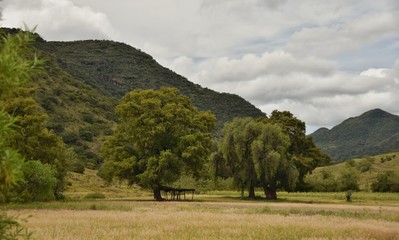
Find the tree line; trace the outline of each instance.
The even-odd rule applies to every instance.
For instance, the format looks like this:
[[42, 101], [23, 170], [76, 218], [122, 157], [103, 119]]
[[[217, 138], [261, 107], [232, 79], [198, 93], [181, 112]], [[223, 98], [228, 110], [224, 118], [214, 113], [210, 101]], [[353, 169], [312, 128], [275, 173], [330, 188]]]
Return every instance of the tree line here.
[[162, 88], [158, 90], [135, 90], [125, 95], [115, 110], [120, 120], [113, 136], [107, 139], [102, 148], [103, 165], [100, 169], [100, 176], [110, 181], [115, 177], [128, 180], [132, 184], [137, 184], [145, 188], [153, 189], [155, 200], [162, 200], [160, 191], [164, 186], [172, 184], [184, 174], [190, 174], [197, 178], [209, 174], [209, 170], [213, 168], [213, 175], [217, 177], [234, 179], [234, 185], [243, 192], [247, 190], [250, 198], [255, 198], [255, 188], [259, 187], [263, 188], [267, 199], [277, 199], [276, 189], [285, 189], [289, 191], [306, 189], [303, 179], [306, 174], [312, 171], [315, 167], [328, 164], [330, 159], [315, 146], [311, 138], [307, 137], [305, 133], [305, 123], [296, 118], [289, 112], [274, 111], [269, 118], [265, 117], [256, 119], [250, 118], [237, 118], [225, 124], [220, 137], [212, 137], [216, 119], [212, 113], [200, 111], [193, 105], [188, 97], [184, 96], [175, 88]]

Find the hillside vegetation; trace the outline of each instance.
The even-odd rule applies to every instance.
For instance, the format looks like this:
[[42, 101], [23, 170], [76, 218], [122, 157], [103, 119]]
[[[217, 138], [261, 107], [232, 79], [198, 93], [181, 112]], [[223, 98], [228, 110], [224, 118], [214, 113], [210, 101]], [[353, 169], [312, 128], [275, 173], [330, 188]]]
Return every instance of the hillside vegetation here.
[[[62, 137], [63, 141], [77, 153], [74, 157], [79, 169], [83, 168], [82, 164], [91, 168], [96, 168], [102, 161], [98, 155], [101, 143], [105, 137], [113, 134], [113, 129], [117, 120], [115, 113], [115, 108], [122, 96], [133, 89], [158, 89], [162, 87], [174, 87], [179, 89], [184, 95], [188, 96], [199, 110], [210, 110], [217, 118], [217, 127], [215, 133], [217, 135], [225, 122], [237, 117], [255, 117], [266, 116], [260, 110], [244, 99], [236, 95], [225, 93], [220, 93], [200, 86], [189, 81], [185, 78], [160, 65], [149, 55], [126, 44], [109, 41], [92, 40], [71, 42], [48, 42], [38, 36], [35, 46], [41, 59], [44, 59], [43, 71], [35, 76], [30, 85], [35, 90], [34, 97], [49, 117], [47, 127]], [[18, 29], [2, 29], [2, 31], [14, 34], [18, 32]]]
[[[319, 186], [316, 182], [323, 180], [322, 186], [334, 185], [339, 184], [337, 178], [341, 178], [342, 173], [351, 175], [350, 177], [357, 180], [359, 190], [364, 191], [372, 191], [372, 185], [377, 179], [377, 175], [392, 171], [398, 178], [399, 174], [399, 152], [393, 152], [379, 155], [353, 159], [333, 165], [316, 168], [311, 175], [308, 175], [306, 181], [314, 185]], [[315, 189], [319, 191], [323, 189]]]
[[322, 128], [310, 135], [313, 139], [316, 145], [324, 152], [330, 155], [332, 159], [338, 162], [349, 159], [359, 157], [376, 155], [399, 150], [399, 116], [394, 115], [379, 109], [374, 109], [363, 114], [357, 117], [350, 118], [341, 123], [330, 130]]

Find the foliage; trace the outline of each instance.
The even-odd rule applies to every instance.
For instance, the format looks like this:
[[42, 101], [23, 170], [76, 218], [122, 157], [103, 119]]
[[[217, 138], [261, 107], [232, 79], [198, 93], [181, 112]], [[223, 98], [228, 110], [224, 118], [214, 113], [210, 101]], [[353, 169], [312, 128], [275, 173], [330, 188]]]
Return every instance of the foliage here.
[[217, 175], [233, 177], [235, 186], [241, 189], [243, 195], [244, 189], [248, 189], [250, 198], [255, 198], [254, 188], [258, 186], [264, 189], [266, 197], [272, 199], [276, 199], [276, 190], [279, 183], [284, 182], [287, 178], [291, 178], [290, 185], [294, 184], [297, 176], [296, 169], [286, 157], [286, 153], [289, 143], [289, 139], [278, 126], [248, 118], [237, 118], [232, 121], [225, 124], [217, 152], [212, 155], [211, 158], [215, 166]]
[[[0, 118], [5, 119], [6, 114], [18, 116], [12, 122], [16, 127], [12, 133], [7, 136], [7, 143], [8, 150], [1, 149], [6, 154], [1, 154], [3, 159], [9, 158], [8, 163], [17, 161], [16, 159], [23, 157], [28, 161], [33, 160], [38, 160], [55, 166], [57, 172], [58, 184], [53, 194], [59, 196], [64, 187], [63, 181], [66, 169], [65, 162], [65, 149], [62, 140], [46, 128], [47, 115], [43, 113], [40, 107], [37, 103], [31, 96], [34, 90], [30, 88], [20, 86], [27, 83], [35, 77], [38, 72], [38, 66], [42, 64], [38, 59], [32, 47], [32, 43], [35, 37], [34, 35], [28, 32], [19, 32], [3, 38], [0, 58], [2, 70], [0, 74], [1, 83], [0, 86], [0, 110], [5, 113]], [[15, 166], [13, 169], [18, 170]]]
[[50, 164], [56, 168], [59, 181], [55, 190], [55, 194], [58, 195], [64, 190], [64, 179], [66, 171], [65, 148], [61, 138], [57, 136], [53, 131], [47, 129], [46, 126], [47, 115], [41, 111], [36, 101], [30, 97], [31, 92], [30, 89], [23, 88], [19, 88], [9, 94], [7, 98], [0, 98], [0, 105], [9, 113], [17, 114], [19, 117], [15, 123], [18, 127], [18, 131], [13, 134], [11, 141], [11, 146], [15, 149], [27, 160], [39, 160], [43, 163]]
[[358, 162], [356, 168], [362, 173], [369, 171], [371, 171], [372, 165], [373, 161], [374, 163], [374, 158], [369, 157], [369, 158], [364, 159]]
[[329, 156], [320, 151], [319, 147], [316, 147], [311, 137], [306, 136], [306, 130], [305, 123], [296, 117], [291, 113], [287, 111], [282, 111], [274, 110], [271, 115], [267, 121], [280, 126], [285, 134], [289, 137], [290, 142], [288, 150], [288, 156], [295, 166], [299, 173], [297, 182], [296, 187], [291, 190], [308, 190], [304, 180], [305, 175], [311, 173], [316, 167], [328, 165], [331, 160]]
[[21, 85], [29, 81], [31, 76], [35, 70], [35, 67], [39, 62], [36, 57], [29, 59], [26, 56], [30, 45], [32, 41], [32, 35], [28, 33], [26, 34], [21, 33], [13, 36], [2, 36], [0, 43], [0, 174], [0, 190], [3, 192], [18, 180], [23, 175], [20, 167], [23, 161], [22, 157], [12, 145], [12, 139], [15, 135], [17, 122], [21, 120], [20, 118], [14, 116], [15, 112], [8, 113], [2, 103], [1, 99], [5, 99], [9, 97], [9, 94]]
[[[8, 97], [9, 93], [29, 80], [38, 62], [37, 58], [30, 59], [26, 57], [28, 47], [32, 40], [30, 33], [20, 33], [13, 36], [2, 36], [0, 43], [0, 99], [4, 99]], [[4, 106], [0, 105], [0, 194], [0, 198], [5, 198], [4, 194], [16, 183], [22, 178], [22, 171], [21, 167], [23, 163], [23, 158], [12, 145], [12, 140], [16, 130], [16, 122], [21, 119], [4, 111]], [[17, 239], [21, 237], [28, 239], [30, 235], [25, 228], [21, 227], [19, 223], [14, 219], [9, 217], [4, 213], [0, 211], [0, 239], [10, 240]], [[0, 199], [1, 202], [5, 199]]]
[[11, 189], [8, 195], [9, 200], [15, 202], [47, 201], [56, 199], [54, 193], [58, 181], [56, 177], [57, 176], [57, 172], [54, 167], [48, 164], [44, 164], [39, 161], [28, 161], [23, 164], [22, 168], [23, 172], [23, 179]]
[[0, 189], [2, 193], [4, 192], [14, 184], [20, 179], [22, 178], [22, 172], [21, 167], [23, 163], [23, 159], [20, 154], [9, 146], [9, 139], [13, 131], [14, 123], [16, 120], [16, 118], [0, 110]]
[[393, 171], [387, 171], [378, 174], [376, 180], [372, 183], [371, 187], [373, 192], [399, 192], [399, 176]]
[[9, 217], [3, 213], [1, 211], [0, 214], [0, 239], [5, 240], [27, 239], [30, 239], [32, 233], [28, 232], [26, 228], [22, 227], [14, 218]]
[[85, 170], [83, 162], [79, 160], [77, 155], [73, 148], [68, 148], [66, 151], [66, 161], [68, 166], [68, 170], [73, 172], [83, 174]]
[[333, 172], [326, 169], [322, 169], [322, 170], [306, 176], [305, 181], [309, 186], [311, 191], [322, 192], [334, 192], [355, 190], [359, 190], [359, 172], [354, 168], [345, 168], [341, 170]]
[[[339, 187], [343, 186], [341, 177], [341, 173], [349, 171], [352, 171], [354, 179], [357, 179], [357, 185], [361, 191], [372, 191], [372, 183], [376, 182], [377, 176], [388, 171], [393, 171], [395, 175], [399, 175], [399, 159], [392, 157], [397, 155], [397, 153], [382, 154], [384, 155], [369, 156], [358, 159], [354, 159], [328, 166], [319, 167], [305, 177], [305, 183], [310, 185], [308, 191], [341, 191]], [[392, 160], [381, 162], [374, 159], [390, 159]]]
[[160, 187], [175, 182], [184, 171], [197, 177], [201, 176], [205, 162], [211, 146], [211, 134], [216, 119], [211, 113], [198, 111], [192, 104], [190, 99], [180, 94], [179, 90], [172, 88], [162, 88], [158, 90], [135, 90], [125, 95], [122, 99], [116, 110], [120, 120], [114, 135], [107, 139], [102, 148], [102, 153], [105, 161], [100, 174], [109, 180], [115, 177], [126, 179], [131, 183], [136, 183], [146, 188], [153, 189], [155, 199], [160, 200]]
[[357, 117], [350, 118], [341, 123], [330, 130], [324, 128], [318, 130], [310, 135], [320, 149], [330, 155], [335, 160], [339, 162], [358, 157], [376, 155], [398, 150], [397, 149], [399, 142], [399, 116], [394, 115], [379, 109], [374, 109], [363, 114]]

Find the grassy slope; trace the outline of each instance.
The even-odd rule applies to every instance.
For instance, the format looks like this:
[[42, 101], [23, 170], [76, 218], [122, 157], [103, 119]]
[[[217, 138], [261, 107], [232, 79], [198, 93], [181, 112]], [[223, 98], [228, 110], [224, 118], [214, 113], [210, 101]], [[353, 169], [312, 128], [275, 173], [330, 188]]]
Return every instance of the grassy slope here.
[[[379, 172], [383, 172], [391, 170], [395, 172], [395, 173], [399, 175], [399, 152], [393, 152], [395, 153], [390, 153], [373, 156], [374, 162], [372, 163], [371, 170], [363, 173], [360, 173], [359, 186], [361, 190], [368, 190], [372, 182], [374, 182]], [[330, 166], [316, 168], [313, 172], [317, 173], [323, 170], [323, 169], [331, 173], [337, 173], [348, 167], [346, 162], [341, 163]], [[381, 162], [381, 158], [384, 158], [388, 156], [392, 156], [396, 154], [396, 157], [390, 161]], [[366, 158], [358, 158], [354, 160], [354, 167], [361, 161]]]

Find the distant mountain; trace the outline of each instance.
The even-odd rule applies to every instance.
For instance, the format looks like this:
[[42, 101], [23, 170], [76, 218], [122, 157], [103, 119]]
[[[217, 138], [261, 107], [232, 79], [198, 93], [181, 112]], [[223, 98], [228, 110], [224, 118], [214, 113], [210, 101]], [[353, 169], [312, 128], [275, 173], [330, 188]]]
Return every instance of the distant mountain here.
[[310, 135], [313, 139], [316, 145], [324, 152], [330, 155], [335, 160], [339, 162], [347, 159], [351, 159], [355, 157], [370, 156], [399, 150], [399, 116], [387, 112], [380, 109], [375, 109], [364, 113], [357, 117], [350, 118], [344, 121], [330, 130], [326, 128], [321, 128]]
[[[35, 46], [39, 53], [40, 58], [44, 60], [44, 70], [34, 80], [30, 85], [36, 89], [34, 97], [49, 116], [48, 128], [54, 130], [57, 135], [61, 136], [66, 144], [74, 149], [78, 156], [88, 167], [94, 167], [100, 163], [101, 159], [98, 154], [101, 143], [105, 136], [112, 134], [117, 119], [114, 110], [120, 99], [125, 93], [135, 89], [158, 89], [164, 86], [177, 88], [185, 95], [189, 97], [200, 110], [208, 110], [214, 113], [218, 119], [216, 134], [220, 131], [224, 123], [236, 117], [253, 117], [266, 116], [263, 112], [244, 99], [234, 94], [220, 93], [193, 83], [159, 64], [149, 55], [126, 44], [110, 41], [91, 40], [68, 42], [53, 42], [47, 41], [38, 36]], [[0, 28], [0, 33], [14, 34], [21, 30], [17, 29]]]

